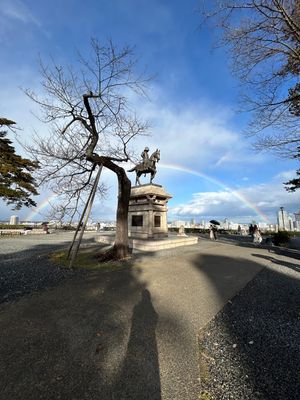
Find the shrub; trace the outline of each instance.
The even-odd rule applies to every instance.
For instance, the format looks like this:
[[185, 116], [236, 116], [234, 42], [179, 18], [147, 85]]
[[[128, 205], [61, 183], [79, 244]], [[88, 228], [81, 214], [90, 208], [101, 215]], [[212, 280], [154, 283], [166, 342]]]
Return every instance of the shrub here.
[[284, 231], [280, 231], [273, 234], [273, 243], [277, 246], [285, 246], [288, 244], [291, 234], [290, 232]]
[[76, 229], [76, 227], [74, 226], [68, 225], [64, 225], [60, 228], [63, 230], [68, 231], [75, 231]]

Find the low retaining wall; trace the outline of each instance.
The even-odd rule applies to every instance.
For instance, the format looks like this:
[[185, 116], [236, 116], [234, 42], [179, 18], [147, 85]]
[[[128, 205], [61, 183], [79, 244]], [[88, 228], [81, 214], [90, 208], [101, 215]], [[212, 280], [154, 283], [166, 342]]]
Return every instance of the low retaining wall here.
[[24, 232], [23, 230], [13, 229], [2, 229], [4, 230], [0, 230], [0, 236], [4, 236], [19, 235], [23, 234]]
[[6, 236], [17, 235], [42, 234], [46, 234], [46, 232], [41, 229], [23, 230], [25, 229], [0, 229], [0, 236]]

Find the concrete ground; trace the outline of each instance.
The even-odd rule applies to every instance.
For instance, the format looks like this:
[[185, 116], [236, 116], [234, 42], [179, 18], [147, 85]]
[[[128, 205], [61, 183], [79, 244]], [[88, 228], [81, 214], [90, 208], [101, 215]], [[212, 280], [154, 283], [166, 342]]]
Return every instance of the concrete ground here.
[[[180, 400], [198, 399], [201, 392], [201, 385], [198, 365], [199, 355], [197, 339], [199, 331], [260, 271], [270, 263], [268, 250], [256, 248], [254, 256], [252, 248], [200, 239], [199, 244], [150, 254], [135, 255], [129, 268], [115, 271], [79, 273], [69, 276], [52, 288], [23, 296], [19, 300], [3, 303], [0, 308], [0, 399], [44, 399], [62, 399], [67, 400], [84, 399], [119, 400], [123, 399]], [[17, 242], [10, 241], [9, 257], [0, 265], [0, 269], [11, 261], [12, 269], [18, 257]], [[38, 256], [40, 250], [46, 252], [47, 246], [35, 244], [36, 251], [31, 253], [30, 260], [41, 266], [46, 259]], [[25, 253], [34, 245], [31, 238], [19, 243]], [[60, 240], [51, 239], [52, 247], [61, 244]], [[272, 258], [282, 257], [272, 253]], [[27, 259], [23, 255], [25, 266]]]

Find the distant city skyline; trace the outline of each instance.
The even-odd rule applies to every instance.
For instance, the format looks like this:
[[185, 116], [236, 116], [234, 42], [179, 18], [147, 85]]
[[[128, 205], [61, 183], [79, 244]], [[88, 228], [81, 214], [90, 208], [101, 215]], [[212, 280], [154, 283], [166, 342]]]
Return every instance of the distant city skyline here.
[[[257, 224], [264, 227], [272, 226], [276, 226], [280, 229], [287, 230], [296, 230], [300, 231], [300, 211], [289, 212], [282, 207], [279, 207], [273, 221], [268, 221], [268, 222], [253, 218], [248, 220], [230, 220], [229, 217], [223, 217], [218, 219], [218, 220], [222, 226], [229, 225], [242, 225]], [[196, 218], [187, 217], [179, 219], [174, 218], [172, 219], [168, 218], [168, 224], [179, 227], [181, 225], [192, 227], [190, 226], [209, 225], [209, 221], [215, 217], [210, 216], [203, 216]], [[20, 219], [16, 212], [15, 214], [6, 219], [0, 218], [0, 222], [14, 225], [18, 224], [42, 222], [46, 220], [50, 220], [55, 221], [55, 218], [48, 218], [44, 215], [45, 218], [38, 218], [38, 214], [32, 213], [35, 217], [35, 219]], [[115, 223], [115, 219], [99, 219], [90, 217], [89, 221], [92, 223]], [[73, 224], [76, 224], [77, 220], [73, 220]]]

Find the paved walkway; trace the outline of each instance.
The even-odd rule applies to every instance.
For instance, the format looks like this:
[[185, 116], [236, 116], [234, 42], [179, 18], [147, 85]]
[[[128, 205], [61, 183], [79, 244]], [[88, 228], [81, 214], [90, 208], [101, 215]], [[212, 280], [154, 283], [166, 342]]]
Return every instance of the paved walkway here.
[[106, 272], [90, 272], [85, 275], [74, 275], [58, 286], [35, 294], [26, 296], [15, 302], [2, 305], [0, 309], [0, 399], [44, 399], [76, 399], [119, 400], [123, 399], [180, 400], [198, 399], [201, 390], [199, 381], [197, 336], [199, 332], [223, 307], [235, 295], [264, 267], [270, 263], [267, 250], [257, 249], [253, 256], [253, 249], [202, 240], [197, 245], [161, 252], [157, 254], [136, 256], [131, 267], [120, 271]]

